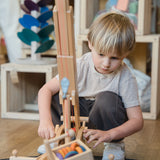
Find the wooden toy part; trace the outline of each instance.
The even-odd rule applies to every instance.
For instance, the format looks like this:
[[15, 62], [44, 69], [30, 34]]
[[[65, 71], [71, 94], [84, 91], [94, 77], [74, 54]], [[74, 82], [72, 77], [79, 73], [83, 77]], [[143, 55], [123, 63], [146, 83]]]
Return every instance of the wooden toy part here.
[[[79, 115], [79, 102], [77, 89], [76, 78], [76, 70], [77, 72], [76, 65], [76, 59], [74, 39], [73, 15], [73, 10], [71, 6], [69, 6], [69, 1], [67, 0], [55, 0], [56, 4], [53, 11], [55, 30], [57, 49], [57, 58], [58, 66], [59, 78], [60, 84], [64, 77], [69, 80], [69, 86], [66, 93], [65, 94], [69, 96], [69, 102], [71, 97], [72, 97], [72, 103], [74, 106], [75, 120], [75, 124], [76, 130], [78, 130], [80, 126]], [[71, 123], [67, 120], [71, 119], [66, 117], [65, 114], [69, 114], [69, 110], [68, 113], [64, 112], [63, 112], [65, 128], [65, 132], [70, 129], [69, 123]], [[64, 106], [66, 107], [66, 103], [63, 98], [62, 89], [61, 83], [60, 85], [60, 103]]]
[[[87, 117], [80, 116], [79, 118], [80, 122], [88, 122], [89, 120], [89, 118]], [[71, 116], [71, 122], [75, 122], [75, 118], [76, 120], [75, 116]], [[62, 117], [61, 115], [61, 121], [65, 120], [64, 119], [63, 115]]]
[[49, 144], [57, 141], [69, 136], [69, 137], [73, 137], [75, 134], [75, 132], [71, 129], [67, 132], [69, 133], [65, 133], [59, 136], [48, 140], [46, 138], [44, 141], [45, 144]]
[[[56, 133], [56, 137], [61, 135], [61, 134], [64, 133], [64, 124], [63, 124], [57, 128], [57, 127], [55, 129], [56, 132], [55, 132]], [[57, 125], [56, 125], [57, 126]]]
[[36, 158], [24, 157], [18, 157], [17, 154], [18, 152], [15, 148], [12, 152], [12, 156], [8, 159], [11, 160], [38, 160]]
[[15, 148], [12, 152], [12, 155], [16, 157], [18, 153], [18, 152]]
[[71, 128], [68, 132], [69, 133], [65, 133], [57, 137], [47, 140], [48, 139], [44, 140], [44, 142], [45, 146], [47, 155], [49, 160], [54, 160], [54, 156], [50, 147], [50, 143], [52, 143], [65, 138], [66, 137], [72, 137], [76, 134], [75, 133]]
[[114, 156], [115, 155], [111, 154], [108, 156], [109, 160], [114, 160]]
[[[64, 115], [64, 119], [65, 133], [68, 134], [67, 132], [68, 132], [70, 128], [71, 130], [71, 123], [70, 118], [71, 114], [70, 107], [70, 98], [68, 94], [66, 99], [64, 99], [62, 107], [63, 107], [63, 113], [66, 113]], [[66, 136], [65, 139], [65, 143], [67, 143], [71, 141], [71, 138], [68, 136]]]
[[80, 139], [79, 140], [83, 141], [83, 130], [88, 128], [84, 126], [82, 126], [78, 131], [76, 138], [76, 139]]
[[55, 134], [57, 135], [59, 128], [60, 128], [59, 125], [56, 125], [55, 128]]

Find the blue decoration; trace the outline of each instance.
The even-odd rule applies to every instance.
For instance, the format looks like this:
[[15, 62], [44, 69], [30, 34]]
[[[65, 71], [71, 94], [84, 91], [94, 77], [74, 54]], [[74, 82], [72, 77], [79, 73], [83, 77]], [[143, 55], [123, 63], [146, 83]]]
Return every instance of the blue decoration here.
[[67, 94], [70, 82], [69, 81], [65, 76], [61, 81], [61, 85], [63, 94], [62, 98], [65, 99], [66, 98], [66, 94]]
[[46, 22], [46, 21], [52, 17], [53, 17], [53, 13], [50, 9], [50, 11], [43, 12], [37, 19], [42, 23]]
[[113, 6], [116, 6], [117, 5], [117, 1], [119, 0], [108, 0], [106, 4], [106, 10], [111, 10], [109, 9]]
[[41, 23], [40, 28], [43, 28], [49, 25], [46, 21], [45, 23]]
[[138, 1], [136, 1], [129, 4], [129, 13], [137, 14], [138, 10]]
[[[21, 9], [22, 9], [28, 14], [24, 14], [23, 17], [19, 18], [19, 22], [24, 28], [22, 31], [17, 33], [17, 35], [22, 42], [30, 46], [32, 41], [36, 41], [39, 44], [34, 52], [36, 53], [40, 53], [44, 52], [48, 50], [52, 47], [54, 43], [53, 36], [50, 36], [50, 34], [54, 31], [54, 27], [53, 23], [51, 26], [48, 21], [48, 20], [53, 17], [53, 11], [49, 9], [50, 8], [45, 5], [49, 4], [52, 5], [53, 0], [41, 0], [37, 3], [32, 0], [24, 0], [24, 4], [21, 4]], [[30, 12], [33, 11], [35, 12]]]
[[40, 9], [40, 13], [43, 13], [50, 10], [49, 9], [48, 7], [43, 7]]
[[54, 43], [54, 40], [43, 40], [43, 44], [42, 42], [41, 44], [37, 49], [35, 52], [36, 53], [41, 53], [46, 51], [51, 48]]
[[69, 152], [65, 155], [65, 158], [68, 158], [77, 154], [79, 153], [76, 151], [71, 151]]
[[80, 144], [80, 148], [81, 148], [83, 152], [87, 150], [81, 145]]
[[40, 38], [39, 37], [36, 33], [29, 29], [25, 28], [21, 31], [23, 32], [18, 32], [17, 34], [20, 40], [26, 44], [29, 45], [31, 45], [32, 40], [33, 41], [40, 42]]
[[48, 25], [44, 27], [38, 32], [39, 37], [41, 38], [45, 38], [49, 36], [54, 30], [54, 25]]
[[20, 24], [25, 28], [31, 29], [32, 25], [33, 26], [39, 27], [40, 25], [39, 21], [37, 19], [30, 15], [26, 14], [21, 18], [19, 20]]

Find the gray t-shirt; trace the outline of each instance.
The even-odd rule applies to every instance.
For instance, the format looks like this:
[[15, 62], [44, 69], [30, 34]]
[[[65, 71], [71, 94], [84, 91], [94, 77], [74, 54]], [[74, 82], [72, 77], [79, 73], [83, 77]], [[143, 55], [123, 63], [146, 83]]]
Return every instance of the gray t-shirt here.
[[114, 72], [110, 74], [106, 74], [106, 75], [98, 73], [95, 69], [92, 58], [91, 52], [84, 54], [82, 57], [77, 60], [77, 77], [78, 89], [79, 97], [85, 97], [89, 99], [91, 99], [95, 97], [98, 93], [105, 91], [111, 91], [117, 94], [121, 97], [124, 104], [125, 108], [131, 107], [139, 105], [138, 90], [137, 83], [135, 78], [132, 74], [128, 67], [127, 67], [125, 63], [122, 64], [119, 68], [119, 69]]
[[[127, 108], [140, 105], [139, 104], [138, 91], [137, 83], [135, 78], [132, 74], [128, 67], [127, 67], [125, 63], [122, 64], [119, 68], [119, 69], [114, 72], [110, 74], [101, 74], [99, 73], [95, 70], [92, 58], [92, 53], [90, 52], [85, 54], [81, 57], [82, 58], [77, 59], [77, 75], [78, 91], [79, 97], [84, 97], [87, 99], [94, 99], [98, 93], [106, 91], [111, 91], [117, 94], [121, 97], [124, 104], [125, 108]], [[56, 77], [59, 79], [58, 74]]]

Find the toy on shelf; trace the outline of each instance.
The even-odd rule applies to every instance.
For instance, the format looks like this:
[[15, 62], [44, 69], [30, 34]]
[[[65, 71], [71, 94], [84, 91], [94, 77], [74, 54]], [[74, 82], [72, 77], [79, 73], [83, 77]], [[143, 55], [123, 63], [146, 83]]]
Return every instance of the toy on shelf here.
[[137, 35], [141, 35], [150, 34], [151, 32], [151, 24], [152, 20], [151, 15], [152, 17], [152, 13], [154, 10], [152, 4], [152, 0], [108, 0], [106, 4], [106, 9], [107, 11], [112, 10], [124, 12], [129, 18], [133, 24], [135, 28], [136, 34]]
[[47, 64], [51, 63], [52, 64], [56, 62], [56, 59], [52, 58], [47, 58], [41, 57], [41, 53], [45, 52], [53, 47], [54, 41], [52, 34], [54, 30], [54, 26], [52, 21], [50, 20], [53, 16], [52, 8], [53, 4], [53, 0], [44, 1], [46, 0], [37, 1], [39, 0], [25, 0], [23, 5], [22, 3], [21, 5], [21, 9], [27, 14], [24, 14], [22, 18], [19, 19], [19, 23], [24, 27], [22, 31], [17, 33], [17, 35], [21, 41], [27, 45], [31, 46], [31, 58], [29, 59], [21, 59], [17, 60], [18, 63], [22, 63], [41, 64]]
[[137, 17], [138, 13], [138, 0], [108, 0], [106, 4], [106, 8], [105, 6], [106, 9], [104, 11], [100, 11], [100, 13], [103, 12], [108, 12], [112, 10], [113, 11], [118, 11], [116, 12], [120, 11], [125, 12], [125, 14], [129, 17], [135, 28], [136, 29], [137, 29], [137, 25], [138, 21], [137, 23], [138, 15]]
[[119, 12], [119, 11], [123, 12], [129, 16], [135, 27], [136, 35], [146, 35], [151, 33], [151, 20], [153, 7], [152, 4], [152, 0], [106, 0], [106, 5], [101, 6], [102, 11], [101, 9], [100, 12], [98, 6], [99, 2], [98, 0], [94, 0], [94, 3], [92, 3], [92, 0], [82, 0], [78, 3], [77, 4], [79, 5], [75, 5], [75, 9], [76, 13], [75, 16], [76, 16], [75, 20], [77, 21], [77, 34], [80, 35], [85, 35], [88, 33], [89, 29], [89, 27], [92, 23], [96, 15], [98, 15], [102, 13], [105, 13], [110, 11], [114, 11]]

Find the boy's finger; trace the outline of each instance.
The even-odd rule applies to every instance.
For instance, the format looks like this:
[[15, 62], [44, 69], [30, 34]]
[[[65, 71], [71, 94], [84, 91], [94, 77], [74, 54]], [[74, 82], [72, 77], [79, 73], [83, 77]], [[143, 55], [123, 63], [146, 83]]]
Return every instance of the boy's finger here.
[[89, 137], [90, 135], [91, 137], [91, 132], [86, 132], [84, 135], [85, 138]]
[[45, 136], [44, 132], [39, 132], [39, 136], [43, 138], [44, 140]]
[[87, 133], [89, 130], [90, 129], [85, 129], [84, 128], [83, 133]]
[[95, 136], [92, 135], [90, 136], [89, 137], [88, 143], [93, 142], [91, 141], [95, 140]]
[[46, 131], [45, 134], [45, 138], [48, 139], [50, 138], [50, 134], [49, 131]]
[[55, 135], [53, 128], [52, 130], [51, 128], [50, 133], [50, 138], [53, 138]]
[[97, 141], [93, 147], [94, 148], [98, 146], [101, 142], [99, 141]]

